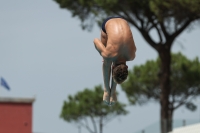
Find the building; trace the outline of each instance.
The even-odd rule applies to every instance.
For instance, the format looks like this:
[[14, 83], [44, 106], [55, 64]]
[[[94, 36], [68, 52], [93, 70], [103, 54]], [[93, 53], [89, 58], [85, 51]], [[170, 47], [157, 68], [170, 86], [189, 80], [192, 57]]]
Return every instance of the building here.
[[32, 109], [33, 111], [32, 105], [35, 100], [34, 98], [4, 98], [0, 97], [0, 133], [32, 133]]
[[[187, 120], [183, 119], [184, 120], [179, 119], [175, 119], [174, 121], [173, 119], [173, 131], [167, 133], [200, 133], [200, 123], [199, 119], [185, 119]], [[158, 121], [154, 123], [153, 123], [150, 125], [144, 128], [143, 129], [133, 133], [160, 133], [160, 122]]]
[[171, 132], [168, 133], [200, 133], [200, 123], [196, 123], [198, 124], [195, 124], [183, 127], [177, 128], [176, 128]]

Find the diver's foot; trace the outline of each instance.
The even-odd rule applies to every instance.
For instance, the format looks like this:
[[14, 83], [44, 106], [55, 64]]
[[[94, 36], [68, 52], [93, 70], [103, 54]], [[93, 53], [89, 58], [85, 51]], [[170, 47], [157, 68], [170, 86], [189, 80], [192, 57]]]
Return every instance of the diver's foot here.
[[110, 93], [106, 91], [104, 91], [103, 97], [103, 101], [106, 105], [110, 105]]
[[117, 101], [117, 96], [115, 91], [110, 97], [110, 105], [114, 105]]

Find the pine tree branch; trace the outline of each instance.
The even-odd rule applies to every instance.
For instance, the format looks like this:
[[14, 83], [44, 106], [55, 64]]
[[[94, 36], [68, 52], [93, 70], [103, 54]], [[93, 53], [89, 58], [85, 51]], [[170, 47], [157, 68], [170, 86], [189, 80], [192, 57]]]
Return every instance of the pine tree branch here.
[[193, 18], [192, 20], [191, 18], [187, 20], [182, 26], [182, 27], [177, 30], [171, 35], [170, 36], [170, 40], [167, 41], [171, 41], [170, 42], [169, 44], [173, 44], [171, 42], [173, 42], [176, 37], [186, 29], [193, 20]]
[[136, 18], [140, 21], [141, 27], [141, 29], [144, 29], [144, 20], [141, 18], [136, 10], [132, 10], [134, 9], [132, 7], [131, 9]]
[[166, 27], [165, 27], [163, 22], [159, 22], [161, 29], [166, 39], [170, 36], [169, 35], [166, 30]]
[[97, 128], [96, 123], [93, 116], [91, 114], [90, 117], [94, 128], [94, 132], [97, 133]]
[[179, 104], [173, 108], [174, 110], [178, 108], [182, 105], [187, 103], [187, 101], [186, 101], [189, 97], [189, 96], [193, 95], [192, 96], [190, 99], [189, 101], [188, 99], [189, 102], [195, 97], [197, 96], [193, 94], [195, 94], [195, 89], [193, 89], [193, 91], [182, 97], [180, 101], [175, 101], [175, 99], [173, 105], [175, 102], [179, 102]]
[[129, 22], [132, 24], [139, 30], [140, 28], [137, 24], [131, 17], [127, 11], [128, 10], [124, 10], [123, 7], [119, 6], [119, 8], [124, 14], [125, 16], [126, 14], [126, 17], [122, 16], [117, 12], [114, 13], [124, 18]]
[[151, 46], [155, 49], [157, 50], [158, 49], [158, 45], [153, 41], [149, 34], [150, 33], [146, 31], [143, 29], [138, 30], [140, 31], [144, 38], [149, 44]]
[[83, 119], [85, 122], [85, 124], [80, 121], [79, 122], [80, 125], [84, 127], [91, 133], [95, 133], [96, 132], [92, 131], [88, 124], [87, 119], [88, 118], [83, 118]]
[[148, 23], [149, 21], [152, 25], [149, 30], [148, 28], [147, 31], [148, 32], [154, 27], [156, 30], [160, 40], [159, 44], [162, 44], [163, 43], [163, 39], [162, 36], [161, 31], [158, 27], [158, 23], [155, 23], [153, 18], [152, 20], [152, 14], [148, 14], [147, 19], [148, 17]]
[[111, 114], [109, 118], [107, 117], [103, 117], [105, 122], [104, 121], [104, 125], [105, 125], [115, 118], [115, 116], [118, 116], [116, 115], [112, 115], [111, 117]]

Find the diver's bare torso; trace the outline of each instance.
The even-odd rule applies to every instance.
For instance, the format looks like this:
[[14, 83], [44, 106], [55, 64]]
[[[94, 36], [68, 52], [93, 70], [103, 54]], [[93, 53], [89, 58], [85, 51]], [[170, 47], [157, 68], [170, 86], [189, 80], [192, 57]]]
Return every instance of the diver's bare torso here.
[[105, 52], [102, 53], [102, 57], [103, 57], [105, 61], [107, 58], [115, 62], [116, 60], [117, 62], [124, 61], [129, 61], [134, 59], [135, 57], [135, 53], [136, 49], [132, 35], [132, 33], [128, 24], [124, 19], [118, 18], [114, 18], [116, 19], [111, 19], [107, 21], [105, 25], [106, 30], [106, 34], [104, 31], [101, 31], [101, 42], [104, 44], [105, 48]]

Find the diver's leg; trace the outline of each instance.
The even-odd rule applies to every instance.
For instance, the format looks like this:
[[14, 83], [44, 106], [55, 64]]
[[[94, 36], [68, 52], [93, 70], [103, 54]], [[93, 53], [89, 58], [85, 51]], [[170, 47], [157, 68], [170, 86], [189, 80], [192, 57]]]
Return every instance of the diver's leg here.
[[109, 104], [110, 104], [110, 90], [111, 92], [110, 87], [110, 79], [111, 73], [111, 69], [110, 65], [111, 67], [111, 62], [109, 61], [104, 60], [103, 64], [102, 65], [103, 76], [104, 84], [104, 90], [103, 99], [104, 103]]
[[116, 89], [117, 83], [114, 82], [113, 77], [112, 79], [111, 89], [110, 98], [110, 105], [114, 105], [117, 101]]

